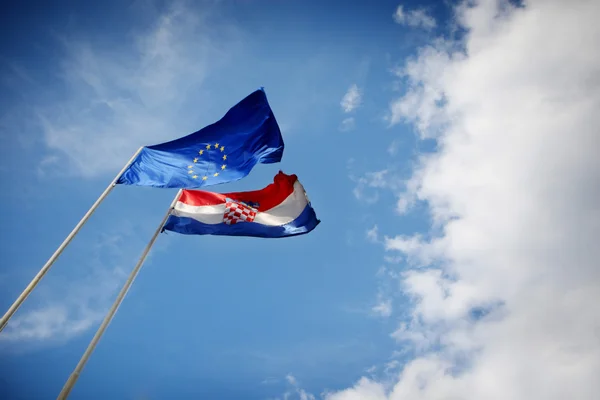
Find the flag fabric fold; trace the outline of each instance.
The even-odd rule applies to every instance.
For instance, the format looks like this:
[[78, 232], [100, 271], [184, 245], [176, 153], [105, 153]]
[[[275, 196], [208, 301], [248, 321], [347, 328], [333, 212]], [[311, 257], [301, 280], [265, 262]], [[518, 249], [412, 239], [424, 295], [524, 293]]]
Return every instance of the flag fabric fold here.
[[283, 156], [284, 145], [279, 126], [269, 105], [263, 88], [252, 93], [229, 110], [222, 119], [187, 136], [165, 143], [145, 147], [119, 178], [117, 183], [121, 184], [165, 188], [199, 188], [238, 180], [248, 175], [257, 163], [269, 164], [279, 162]]
[[255, 191], [228, 193], [223, 194], [197, 190], [183, 190], [163, 229], [183, 234], [194, 235], [221, 235], [275, 238], [299, 235], [310, 232], [320, 223], [301, 184], [295, 175], [288, 175], [280, 172], [274, 177], [274, 182], [263, 189]]

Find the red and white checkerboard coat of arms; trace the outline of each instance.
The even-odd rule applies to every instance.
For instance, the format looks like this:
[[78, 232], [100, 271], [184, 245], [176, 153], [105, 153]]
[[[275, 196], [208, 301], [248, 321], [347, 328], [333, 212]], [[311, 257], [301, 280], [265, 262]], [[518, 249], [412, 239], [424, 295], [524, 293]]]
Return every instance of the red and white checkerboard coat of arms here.
[[257, 212], [255, 209], [244, 204], [237, 202], [228, 199], [225, 206], [225, 212], [223, 218], [223, 222], [228, 225], [235, 224], [240, 221], [253, 222]]

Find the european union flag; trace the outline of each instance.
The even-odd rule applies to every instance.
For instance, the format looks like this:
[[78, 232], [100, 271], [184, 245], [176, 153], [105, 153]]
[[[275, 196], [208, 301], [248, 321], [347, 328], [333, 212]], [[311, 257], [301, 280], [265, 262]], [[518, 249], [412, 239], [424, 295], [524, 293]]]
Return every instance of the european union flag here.
[[263, 87], [248, 96], [229, 110], [221, 120], [187, 136], [165, 143], [145, 147], [120, 177], [117, 183], [122, 184], [168, 188], [195, 188], [235, 181], [247, 176], [257, 163], [275, 163], [280, 161], [283, 155], [284, 145], [279, 126], [269, 105]]

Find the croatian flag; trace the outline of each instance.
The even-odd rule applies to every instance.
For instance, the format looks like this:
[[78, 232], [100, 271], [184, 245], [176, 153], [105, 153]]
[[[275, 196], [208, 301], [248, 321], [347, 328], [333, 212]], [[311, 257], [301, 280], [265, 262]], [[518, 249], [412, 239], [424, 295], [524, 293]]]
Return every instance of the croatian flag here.
[[212, 192], [193, 190], [183, 190], [163, 229], [164, 230], [193, 235], [220, 235], [274, 238], [293, 236], [310, 232], [320, 223], [301, 184], [295, 175], [288, 175], [280, 172], [274, 177], [274, 182], [261, 190], [220, 194]]

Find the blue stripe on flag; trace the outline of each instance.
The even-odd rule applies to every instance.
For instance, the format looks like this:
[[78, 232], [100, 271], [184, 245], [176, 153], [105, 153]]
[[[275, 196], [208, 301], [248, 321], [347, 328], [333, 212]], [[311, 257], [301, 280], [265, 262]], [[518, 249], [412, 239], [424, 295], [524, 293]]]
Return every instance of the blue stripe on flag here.
[[213, 224], [206, 224], [188, 217], [180, 217], [171, 215], [164, 226], [163, 230], [173, 231], [181, 234], [194, 235], [216, 235], [239, 236], [245, 236], [269, 238], [276, 238], [292, 236], [308, 233], [314, 229], [320, 222], [317, 217], [313, 208], [308, 204], [299, 217], [287, 224], [280, 226], [270, 226], [252, 222], [239, 222], [230, 225], [225, 223]]

